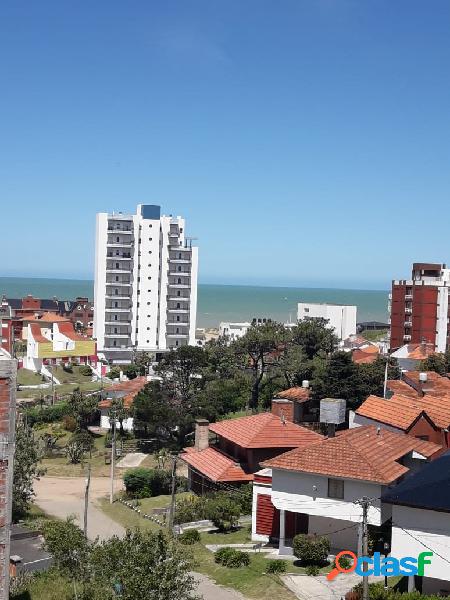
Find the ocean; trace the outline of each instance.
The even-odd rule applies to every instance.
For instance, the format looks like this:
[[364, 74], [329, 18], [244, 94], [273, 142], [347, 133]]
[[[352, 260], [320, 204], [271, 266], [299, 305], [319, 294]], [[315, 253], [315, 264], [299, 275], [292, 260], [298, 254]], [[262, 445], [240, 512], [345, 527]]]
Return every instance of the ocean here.
[[[304, 288], [198, 284], [198, 302], [197, 327], [217, 327], [221, 321], [248, 321], [254, 317], [269, 318], [282, 322], [296, 321], [296, 306], [298, 302], [327, 302], [341, 304], [355, 304], [358, 308], [357, 318], [359, 322], [371, 320], [386, 322], [388, 317], [387, 307], [388, 291], [320, 288]], [[28, 294], [42, 298], [73, 299], [77, 296], [86, 296], [93, 299], [93, 280], [85, 280], [0, 277], [0, 294], [12, 298], [22, 297]]]

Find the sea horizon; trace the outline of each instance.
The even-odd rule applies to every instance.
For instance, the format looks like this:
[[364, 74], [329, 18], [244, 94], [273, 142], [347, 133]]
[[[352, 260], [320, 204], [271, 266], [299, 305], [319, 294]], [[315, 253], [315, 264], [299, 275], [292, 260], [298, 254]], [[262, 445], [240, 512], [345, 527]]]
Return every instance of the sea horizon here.
[[[197, 328], [217, 328], [221, 321], [231, 322], [250, 321], [254, 318], [269, 318], [283, 322], [291, 322], [296, 320], [296, 306], [298, 302], [320, 302], [342, 304], [355, 304], [358, 308], [357, 321], [373, 320], [386, 322], [388, 317], [387, 306], [388, 290], [355, 288], [315, 287], [308, 286], [240, 284], [220, 283], [198, 283]], [[0, 278], [0, 294], [12, 298], [23, 297], [29, 294], [41, 298], [57, 298], [61, 300], [70, 300], [83, 295], [93, 300], [94, 279], [35, 277], [21, 277], [9, 276]]]

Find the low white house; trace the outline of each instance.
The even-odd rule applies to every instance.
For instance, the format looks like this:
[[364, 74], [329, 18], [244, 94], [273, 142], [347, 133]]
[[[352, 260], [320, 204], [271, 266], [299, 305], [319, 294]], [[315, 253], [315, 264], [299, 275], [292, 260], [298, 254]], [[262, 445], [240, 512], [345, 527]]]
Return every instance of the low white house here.
[[[104, 398], [99, 402], [100, 416], [100, 426], [104, 429], [111, 429], [111, 424], [109, 416], [109, 412], [111, 405], [111, 401], [115, 398], [121, 398], [126, 409], [130, 412], [135, 396], [154, 378], [151, 376], [141, 376], [133, 379], [116, 383], [104, 391]], [[129, 416], [123, 423], [124, 430], [129, 431], [133, 431], [133, 417]], [[119, 422], [115, 425], [119, 428]]]
[[351, 305], [343, 305], [323, 303], [308, 303], [300, 302], [298, 305], [297, 316], [298, 320], [302, 320], [306, 318], [323, 318], [329, 320], [329, 327], [333, 329], [335, 333], [340, 340], [345, 340], [350, 336], [356, 334], [357, 306]]
[[[254, 499], [255, 516], [252, 533], [253, 539], [267, 541], [271, 538], [278, 538], [280, 554], [292, 554], [292, 538], [299, 533], [327, 535], [334, 550], [349, 549], [357, 552], [361, 547], [360, 526], [362, 519], [362, 508], [357, 501], [365, 496], [373, 499], [368, 512], [368, 523], [379, 527], [391, 517], [391, 507], [381, 503], [381, 497], [386, 487], [394, 484], [411, 470], [415, 470], [442, 451], [440, 446], [418, 439], [369, 426], [348, 430], [333, 438], [329, 438], [303, 449], [295, 449], [263, 463], [264, 467], [272, 469], [271, 486], [268, 475], [259, 483], [255, 477], [254, 495], [270, 494], [270, 504]], [[272, 512], [272, 519], [279, 518], [279, 527], [273, 526], [271, 535], [266, 522], [263, 528], [261, 516], [269, 507]], [[262, 512], [258, 516], [258, 504]]]
[[245, 335], [252, 324], [249, 322], [221, 322], [219, 326], [219, 336], [228, 338], [232, 341], [240, 338]]
[[426, 466], [418, 473], [406, 479], [383, 496], [383, 502], [392, 505], [392, 540], [391, 555], [398, 558], [406, 556], [417, 557], [423, 552], [432, 552], [434, 556], [428, 557], [430, 564], [425, 565], [423, 577], [409, 577], [409, 590], [416, 589], [424, 594], [450, 596], [450, 452], [448, 452]]

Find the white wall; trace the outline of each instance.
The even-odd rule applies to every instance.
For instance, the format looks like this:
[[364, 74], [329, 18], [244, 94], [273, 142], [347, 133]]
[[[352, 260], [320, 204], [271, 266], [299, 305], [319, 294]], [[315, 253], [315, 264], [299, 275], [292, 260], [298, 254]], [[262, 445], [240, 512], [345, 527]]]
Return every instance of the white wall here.
[[378, 427], [396, 433], [404, 433], [404, 431], [386, 424], [381, 423], [366, 417], [357, 414], [353, 411], [349, 411], [349, 427], [350, 429], [367, 425]]
[[362, 508], [354, 501], [364, 496], [376, 499], [369, 508], [368, 523], [374, 525], [380, 525], [382, 521], [380, 498], [383, 486], [360, 481], [344, 480], [344, 500], [328, 498], [328, 478], [318, 475], [273, 469], [272, 494], [272, 502], [277, 508], [296, 512], [304, 513], [314, 516], [326, 517], [354, 522], [360, 522], [362, 517]]
[[106, 258], [107, 237], [108, 217], [107, 213], [98, 213], [96, 217], [95, 263], [94, 301], [94, 318], [93, 335], [97, 342], [97, 346], [98, 350], [103, 350], [104, 346], [105, 320], [105, 305], [106, 301], [105, 297], [106, 289], [105, 285], [106, 279]]
[[447, 343], [448, 312], [448, 287], [443, 286], [438, 288], [437, 311], [437, 324], [436, 329], [437, 333], [436, 338], [436, 351], [444, 353], [446, 349]]
[[[101, 409], [100, 426], [101, 428], [109, 430], [111, 427], [110, 420], [108, 416], [108, 409]], [[133, 431], [133, 418], [129, 417], [123, 421], [123, 426], [125, 431]], [[120, 427], [120, 424], [117, 420], [116, 425], [117, 431]]]
[[[430, 548], [450, 561], [450, 514], [447, 513], [393, 505], [392, 510], [393, 525], [392, 530], [392, 547], [391, 554], [396, 557], [411, 556], [416, 557], [422, 552], [428, 552]], [[435, 553], [431, 560], [431, 565], [425, 566], [425, 576], [450, 582], [450, 564], [442, 559]]]
[[351, 335], [357, 334], [356, 333], [357, 307], [352, 305], [338, 305], [322, 303], [298, 303], [298, 307], [297, 316], [298, 320], [302, 320], [306, 318], [323, 318], [329, 320], [329, 327], [334, 329], [335, 334], [342, 340], [346, 339]]
[[196, 345], [196, 329], [197, 307], [197, 292], [198, 270], [198, 247], [192, 247], [191, 256], [191, 289], [190, 312], [189, 317], [190, 321], [189, 334], [189, 345]]
[[348, 549], [356, 552], [358, 549], [358, 535], [360, 523], [350, 523], [345, 520], [341, 520], [333, 518], [310, 516], [309, 523], [308, 533], [319, 535], [323, 535], [329, 538], [332, 550], [341, 550]]

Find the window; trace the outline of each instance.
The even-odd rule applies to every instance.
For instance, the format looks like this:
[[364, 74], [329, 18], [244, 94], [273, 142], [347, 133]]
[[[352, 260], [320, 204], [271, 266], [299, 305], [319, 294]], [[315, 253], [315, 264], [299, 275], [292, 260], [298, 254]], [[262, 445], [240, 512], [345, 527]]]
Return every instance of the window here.
[[179, 302], [177, 302], [176, 307], [178, 309], [180, 309], [181, 305]]
[[116, 313], [114, 316], [114, 320], [117, 321], [118, 319], [118, 317]]
[[118, 282], [119, 282], [119, 276], [116, 275], [115, 277], [115, 281]]
[[115, 289], [115, 293], [114, 291], [115, 295], [118, 295], [118, 289]]
[[178, 266], [178, 271], [181, 272], [181, 266]]
[[180, 317], [178, 315], [176, 319], [178, 321], [180, 321]]
[[118, 301], [114, 302], [114, 307], [117, 308], [118, 308], [118, 302], [116, 302]]
[[328, 497], [338, 499], [344, 499], [344, 481], [336, 479], [328, 478]]
[[310, 311], [310, 309], [305, 307], [304, 310], [305, 313], [309, 313]]
[[117, 262], [115, 263], [116, 269], [119, 269], [120, 268], [120, 264]]
[[113, 345], [114, 347], [117, 346], [117, 341], [115, 340], [113, 340]]
[[182, 258], [182, 254], [180, 253], [178, 253], [178, 258], [181, 259]]
[[178, 278], [178, 282], [176, 283], [181, 284], [181, 278]]

